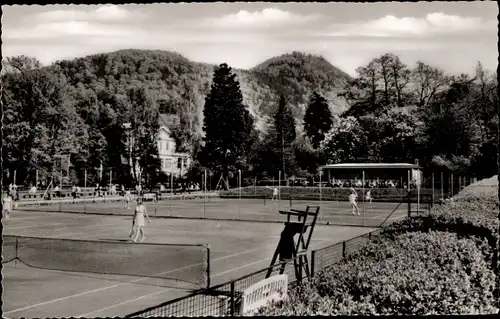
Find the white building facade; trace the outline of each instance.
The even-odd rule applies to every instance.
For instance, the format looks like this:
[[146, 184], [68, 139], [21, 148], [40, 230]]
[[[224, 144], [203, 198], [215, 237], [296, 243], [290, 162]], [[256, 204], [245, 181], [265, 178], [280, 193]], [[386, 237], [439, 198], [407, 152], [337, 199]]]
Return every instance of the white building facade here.
[[189, 154], [176, 152], [176, 142], [171, 136], [169, 126], [176, 123], [179, 118], [175, 115], [160, 114], [160, 129], [157, 140], [159, 156], [161, 163], [161, 170], [168, 175], [172, 175], [176, 177], [181, 177], [187, 174], [191, 164], [191, 159]]

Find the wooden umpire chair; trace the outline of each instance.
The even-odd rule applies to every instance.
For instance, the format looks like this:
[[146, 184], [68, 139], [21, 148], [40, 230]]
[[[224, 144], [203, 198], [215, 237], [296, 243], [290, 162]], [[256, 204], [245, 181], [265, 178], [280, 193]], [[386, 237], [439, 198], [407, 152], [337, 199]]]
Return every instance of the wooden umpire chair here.
[[[287, 221], [284, 223], [285, 227], [281, 234], [281, 237], [272, 259], [270, 266], [265, 278], [269, 278], [272, 273], [276, 263], [282, 263], [279, 273], [283, 275], [287, 262], [293, 259], [296, 278], [299, 282], [302, 278], [302, 269], [308, 278], [310, 275], [310, 271], [307, 254], [310, 243], [320, 208], [319, 206], [306, 206], [306, 210], [291, 209], [290, 211], [284, 211], [280, 210], [279, 213], [283, 215], [287, 215]], [[292, 221], [292, 216], [297, 217], [297, 221]], [[294, 236], [298, 234], [298, 240], [295, 242]], [[307, 240], [305, 238], [308, 231]]]

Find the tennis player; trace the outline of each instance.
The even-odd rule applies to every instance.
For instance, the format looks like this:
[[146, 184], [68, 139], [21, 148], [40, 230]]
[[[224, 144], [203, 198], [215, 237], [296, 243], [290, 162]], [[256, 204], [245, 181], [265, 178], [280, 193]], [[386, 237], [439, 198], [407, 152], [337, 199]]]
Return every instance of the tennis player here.
[[369, 189], [366, 193], [365, 200], [371, 203], [372, 203], [372, 199], [371, 192]]
[[3, 209], [2, 213], [5, 213], [5, 218], [6, 220], [10, 218], [10, 214], [12, 210], [12, 198], [9, 194], [5, 194], [4, 198], [2, 199], [3, 203]]
[[273, 193], [272, 200], [278, 200], [278, 196], [279, 192], [277, 187], [274, 187], [273, 189]]
[[137, 200], [137, 206], [136, 206], [133, 220], [133, 224], [132, 229], [129, 235], [130, 239], [135, 243], [137, 242], [139, 235], [140, 237], [139, 243], [145, 240], [145, 236], [143, 228], [145, 224], [144, 217], [145, 215], [147, 218], [149, 223], [151, 222], [149, 217], [147, 213], [146, 207], [143, 205], [142, 200], [143, 199], [139, 198]]
[[124, 208], [128, 209], [130, 208], [129, 206], [131, 199], [131, 194], [130, 190], [126, 190], [124, 195], [126, 203], [124, 207]]
[[351, 187], [351, 193], [349, 196], [349, 201], [352, 207], [352, 214], [355, 215], [360, 215], [359, 209], [356, 201], [357, 195], [357, 193], [354, 188]]
[[36, 186], [32, 186], [29, 191], [29, 195], [31, 196], [32, 195], [36, 195], [37, 189], [37, 187]]

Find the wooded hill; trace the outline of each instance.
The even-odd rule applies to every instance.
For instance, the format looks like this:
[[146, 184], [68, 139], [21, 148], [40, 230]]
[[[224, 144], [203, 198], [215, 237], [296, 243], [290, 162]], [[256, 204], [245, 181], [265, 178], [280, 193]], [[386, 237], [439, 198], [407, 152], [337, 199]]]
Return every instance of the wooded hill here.
[[[136, 50], [132, 49], [99, 54], [57, 62], [49, 67], [57, 73], [62, 74], [68, 79], [68, 83], [76, 89], [91, 90], [95, 92], [105, 91], [109, 94], [124, 94], [130, 86], [140, 86], [146, 89], [156, 98], [160, 113], [194, 112], [201, 117], [205, 97], [209, 92], [215, 65], [191, 61], [176, 52], [153, 50]], [[301, 123], [312, 91], [314, 90], [323, 95], [328, 101], [333, 114], [339, 114], [347, 109], [347, 103], [336, 95], [351, 80], [350, 76], [337, 68], [321, 57], [297, 52], [272, 58], [249, 70], [233, 69], [237, 76], [243, 96], [244, 104], [252, 114], [258, 130], [265, 130], [267, 119], [274, 115], [279, 97], [277, 92], [284, 92], [289, 99], [289, 105], [298, 123]], [[187, 94], [190, 103], [188, 111], [185, 105]], [[196, 131], [201, 134], [201, 120]]]

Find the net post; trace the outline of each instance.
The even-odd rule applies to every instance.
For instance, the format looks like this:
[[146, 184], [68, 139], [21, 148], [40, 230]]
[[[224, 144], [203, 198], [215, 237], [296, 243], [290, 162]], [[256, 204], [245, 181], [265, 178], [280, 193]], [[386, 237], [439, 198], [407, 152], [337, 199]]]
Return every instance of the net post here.
[[346, 241], [343, 241], [342, 244], [342, 258], [344, 259], [346, 255]]
[[210, 287], [210, 244], [208, 244], [204, 247], [206, 247], [206, 260], [207, 258], [206, 276], [207, 280], [206, 281], [207, 287], [205, 288], [209, 289]]
[[230, 313], [232, 317], [234, 317], [236, 312], [235, 306], [235, 281], [231, 281], [230, 288]]
[[18, 255], [19, 244], [18, 242], [19, 238], [20, 237], [16, 236], [15, 243], [15, 251], [14, 266], [16, 269], [18, 257], [19, 253]]

